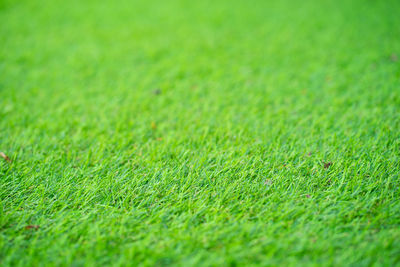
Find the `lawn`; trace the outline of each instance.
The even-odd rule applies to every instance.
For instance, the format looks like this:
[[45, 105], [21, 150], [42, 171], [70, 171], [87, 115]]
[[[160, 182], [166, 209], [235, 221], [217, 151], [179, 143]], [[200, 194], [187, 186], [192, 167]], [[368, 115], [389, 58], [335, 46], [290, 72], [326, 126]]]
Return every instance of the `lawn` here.
[[137, 266], [271, 266], [400, 266], [400, 1], [344, 0], [250, 0], [86, 1], [24, 1], [0, 0], [0, 153], [0, 238], [0, 266]]

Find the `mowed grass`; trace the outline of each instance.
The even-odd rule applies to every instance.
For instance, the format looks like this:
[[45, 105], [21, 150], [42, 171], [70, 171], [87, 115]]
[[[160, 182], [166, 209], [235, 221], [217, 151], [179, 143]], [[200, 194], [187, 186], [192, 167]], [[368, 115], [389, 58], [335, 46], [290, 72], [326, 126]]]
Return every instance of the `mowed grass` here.
[[400, 1], [280, 1], [178, 1], [15, 1], [1, 0], [0, 7], [0, 150], [11, 159], [11, 163], [0, 157], [0, 263], [4, 266], [84, 266], [120, 265], [241, 266], [257, 265], [390, 266], [400, 265]]

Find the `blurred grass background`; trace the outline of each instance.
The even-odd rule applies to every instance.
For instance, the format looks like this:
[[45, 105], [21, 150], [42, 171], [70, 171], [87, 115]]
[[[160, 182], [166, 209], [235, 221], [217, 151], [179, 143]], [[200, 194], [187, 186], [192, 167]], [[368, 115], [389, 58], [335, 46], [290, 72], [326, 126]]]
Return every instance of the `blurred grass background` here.
[[0, 148], [13, 162], [0, 161], [0, 263], [7, 265], [188, 265], [397, 265], [400, 260], [399, 148], [400, 68], [400, 1], [177, 1], [16, 1], [0, 0]]

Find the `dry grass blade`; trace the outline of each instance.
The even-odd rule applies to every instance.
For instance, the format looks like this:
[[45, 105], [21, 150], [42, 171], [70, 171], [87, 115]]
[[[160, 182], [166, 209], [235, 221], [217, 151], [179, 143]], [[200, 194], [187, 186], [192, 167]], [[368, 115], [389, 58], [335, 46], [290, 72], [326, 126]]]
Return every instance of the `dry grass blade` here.
[[1, 157], [8, 162], [11, 162], [11, 160], [5, 153], [1, 152], [0, 153], [0, 157]]
[[332, 162], [328, 162], [324, 163], [324, 168], [327, 169], [332, 165]]
[[32, 229], [37, 230], [41, 227], [38, 225], [29, 225], [25, 226], [26, 231], [27, 230]]

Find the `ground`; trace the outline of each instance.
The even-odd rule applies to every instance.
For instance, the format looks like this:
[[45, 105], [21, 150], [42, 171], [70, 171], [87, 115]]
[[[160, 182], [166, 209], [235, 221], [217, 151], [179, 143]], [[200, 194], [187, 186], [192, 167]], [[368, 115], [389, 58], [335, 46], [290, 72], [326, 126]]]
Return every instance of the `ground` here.
[[170, 0], [142, 1], [21, 1], [1, 0], [0, 6], [0, 152], [0, 263], [4, 266], [70, 265], [77, 266], [127, 265], [230, 266], [266, 265], [301, 266], [392, 266], [400, 263], [400, 1], [339, 0], [209, 1]]

